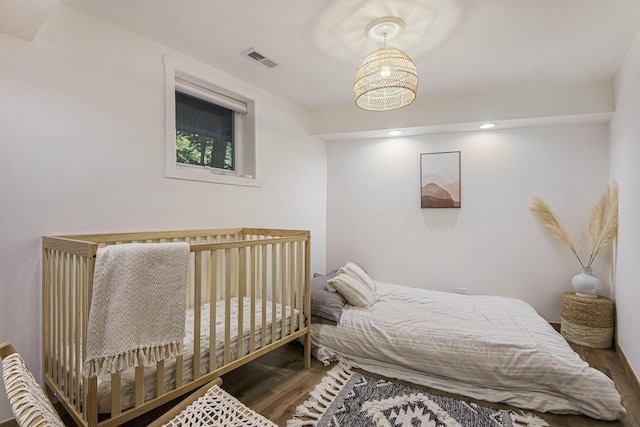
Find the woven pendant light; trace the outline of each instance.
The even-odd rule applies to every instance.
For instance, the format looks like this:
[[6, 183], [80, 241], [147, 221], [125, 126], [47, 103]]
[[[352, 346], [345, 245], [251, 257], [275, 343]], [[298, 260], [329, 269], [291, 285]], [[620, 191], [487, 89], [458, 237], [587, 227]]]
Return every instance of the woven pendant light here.
[[398, 48], [384, 47], [369, 54], [357, 71], [354, 83], [354, 93], [357, 106], [366, 110], [379, 111], [385, 111], [400, 108], [412, 103], [417, 94], [418, 78], [417, 70], [411, 58]]
[[404, 52], [398, 49], [386, 46], [388, 31], [400, 28], [399, 19], [386, 17], [374, 22], [367, 27], [367, 33], [384, 37], [385, 46], [369, 54], [360, 66], [356, 74], [353, 87], [356, 105], [362, 109], [374, 111], [387, 111], [403, 107], [412, 103], [417, 94], [418, 76], [415, 65], [409, 56]]

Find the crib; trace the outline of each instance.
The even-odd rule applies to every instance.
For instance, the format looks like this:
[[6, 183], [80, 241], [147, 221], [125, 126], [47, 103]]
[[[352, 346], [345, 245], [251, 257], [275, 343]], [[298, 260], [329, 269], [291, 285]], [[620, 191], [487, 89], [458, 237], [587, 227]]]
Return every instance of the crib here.
[[[202, 386], [220, 376], [293, 340], [303, 341], [305, 366], [309, 368], [311, 359], [309, 327], [310, 323], [310, 232], [301, 230], [239, 228], [223, 229], [57, 236], [43, 236], [43, 320], [44, 380], [47, 391], [53, 394], [76, 423], [83, 426], [114, 426], [119, 425]], [[137, 367], [122, 373], [86, 378], [82, 376], [89, 309], [91, 302], [95, 256], [100, 246], [128, 243], [159, 243], [164, 242], [187, 242], [190, 246], [186, 304], [188, 315], [183, 354], [173, 359], [160, 361], [153, 366]]]

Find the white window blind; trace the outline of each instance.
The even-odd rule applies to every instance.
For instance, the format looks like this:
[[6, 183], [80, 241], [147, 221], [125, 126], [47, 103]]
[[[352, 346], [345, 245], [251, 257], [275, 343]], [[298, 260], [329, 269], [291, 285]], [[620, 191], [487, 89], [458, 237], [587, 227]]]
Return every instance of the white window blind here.
[[212, 90], [184, 80], [176, 76], [175, 81], [175, 90], [206, 100], [234, 111], [240, 114], [246, 114], [248, 111], [247, 104], [243, 101], [236, 99]]

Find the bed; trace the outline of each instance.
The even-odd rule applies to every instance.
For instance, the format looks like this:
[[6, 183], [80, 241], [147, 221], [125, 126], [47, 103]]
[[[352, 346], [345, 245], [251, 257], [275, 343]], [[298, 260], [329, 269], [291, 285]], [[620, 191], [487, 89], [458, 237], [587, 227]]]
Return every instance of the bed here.
[[[527, 303], [513, 298], [463, 295], [405, 287], [400, 285], [370, 281], [374, 300], [367, 308], [367, 299], [348, 289], [344, 292], [329, 292], [333, 281], [345, 275], [344, 266], [335, 277], [318, 275], [311, 280], [312, 313], [311, 338], [313, 356], [326, 364], [335, 359], [371, 372], [490, 402], [503, 402], [520, 408], [563, 414], [584, 414], [597, 419], [614, 420], [623, 417], [626, 413], [613, 381], [599, 371], [590, 367], [571, 349], [562, 336]], [[359, 288], [359, 294], [368, 294], [366, 288], [351, 279], [351, 287]]]
[[[126, 233], [43, 237], [43, 339], [45, 388], [56, 396], [64, 408], [79, 426], [116, 426], [175, 399], [248, 362], [293, 340], [301, 340], [305, 345], [305, 366], [310, 366], [309, 312], [310, 232], [298, 230], [240, 228], [234, 229]], [[140, 366], [116, 373], [91, 376], [82, 375], [87, 355], [89, 309], [91, 305], [97, 254], [100, 248], [129, 243], [163, 243], [167, 242], [188, 242], [188, 258], [185, 304], [185, 331], [182, 353], [174, 357], [156, 361], [150, 366]], [[152, 304], [156, 301], [151, 294], [148, 301]]]

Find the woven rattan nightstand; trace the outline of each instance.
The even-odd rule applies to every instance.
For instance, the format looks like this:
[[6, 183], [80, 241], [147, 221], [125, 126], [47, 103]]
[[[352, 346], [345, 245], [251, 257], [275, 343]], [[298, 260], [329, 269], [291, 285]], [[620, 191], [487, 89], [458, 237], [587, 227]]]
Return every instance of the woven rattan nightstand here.
[[606, 297], [600, 296], [597, 298], [587, 298], [578, 296], [573, 292], [564, 292], [561, 297], [561, 333], [568, 341], [580, 345], [593, 348], [611, 348], [614, 328], [614, 304], [612, 300]]

